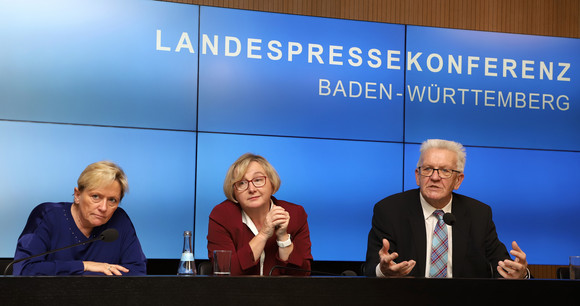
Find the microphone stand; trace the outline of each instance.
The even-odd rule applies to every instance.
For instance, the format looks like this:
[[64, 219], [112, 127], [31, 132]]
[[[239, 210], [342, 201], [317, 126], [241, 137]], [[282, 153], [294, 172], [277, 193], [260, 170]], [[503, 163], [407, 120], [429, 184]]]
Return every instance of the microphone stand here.
[[89, 240], [64, 247], [58, 249], [52, 250], [39, 254], [11, 261], [6, 267], [3, 275], [6, 276], [7, 272], [12, 265], [19, 262], [27, 260], [46, 255], [57, 252], [67, 249], [86, 244], [101, 240], [108, 242], [116, 240], [118, 236], [118, 233], [116, 229], [111, 228], [104, 231], [97, 237]]

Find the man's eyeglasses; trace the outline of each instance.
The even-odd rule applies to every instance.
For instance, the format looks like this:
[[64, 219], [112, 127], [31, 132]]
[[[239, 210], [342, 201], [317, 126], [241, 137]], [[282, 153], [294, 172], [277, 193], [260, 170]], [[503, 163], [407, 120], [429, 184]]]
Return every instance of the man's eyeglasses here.
[[419, 172], [420, 176], [431, 177], [435, 171], [437, 171], [440, 178], [449, 178], [452, 176], [454, 172], [458, 173], [462, 173], [461, 172], [456, 170], [450, 169], [438, 169], [430, 167], [418, 167]]
[[258, 176], [260, 177], [256, 177], [251, 180], [242, 180], [234, 183], [234, 187], [235, 187], [237, 191], [242, 192], [248, 189], [250, 182], [257, 188], [259, 188], [263, 187], [266, 183], [266, 176]]

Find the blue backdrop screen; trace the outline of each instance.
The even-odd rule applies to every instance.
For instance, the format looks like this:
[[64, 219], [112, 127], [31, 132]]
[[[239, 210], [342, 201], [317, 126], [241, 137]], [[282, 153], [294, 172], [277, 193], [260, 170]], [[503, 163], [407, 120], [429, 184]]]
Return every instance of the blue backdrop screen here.
[[129, 176], [130, 192], [122, 203], [132, 220], [148, 258], [179, 258], [184, 230], [195, 230], [195, 258], [207, 259], [207, 227], [210, 210], [225, 199], [221, 189], [227, 168], [243, 153], [250, 152], [265, 156], [279, 172], [283, 183], [276, 197], [303, 206], [308, 214], [314, 260], [364, 261], [373, 205], [386, 196], [416, 187], [414, 173], [420, 143], [429, 137], [456, 140], [467, 146], [466, 178], [458, 192], [491, 205], [500, 239], [507, 244], [516, 239], [532, 264], [566, 264], [568, 256], [580, 254], [580, 232], [573, 218], [580, 214], [580, 194], [574, 186], [574, 174], [580, 172], [579, 57], [580, 40], [574, 39], [456, 30], [256, 12], [143, 0], [25, 0], [0, 2], [0, 148], [0, 208], [0, 257], [13, 257], [17, 239], [33, 206], [45, 201], [70, 201], [77, 177], [87, 164], [106, 159], [119, 163]]
[[403, 64], [404, 26], [398, 25], [360, 22], [255, 12], [246, 12], [202, 6], [200, 14], [201, 24], [199, 112], [199, 131], [205, 131], [349, 139], [402, 141], [403, 117]]
[[[578, 133], [580, 114], [578, 103], [580, 95], [577, 84], [580, 62], [578, 54], [580, 43], [578, 39], [547, 37], [408, 26], [407, 31], [406, 117], [405, 140], [411, 142], [421, 142], [426, 138], [454, 139], [467, 145], [568, 150], [580, 150], [580, 133]], [[429, 125], [434, 120], [437, 124]]]
[[[299, 138], [200, 133], [198, 141], [198, 162], [198, 175], [196, 215], [196, 255], [202, 258], [207, 258], [206, 239], [209, 213], [214, 206], [225, 200], [222, 188], [225, 175], [230, 165], [241, 155], [247, 152], [258, 152], [270, 161], [280, 175], [282, 182], [280, 189], [275, 196], [280, 199], [302, 205], [307, 212], [311, 237], [313, 256], [319, 260], [364, 260], [366, 249], [366, 239], [372, 214], [373, 205], [386, 194], [391, 194], [401, 190], [402, 156], [402, 144], [391, 143], [309, 139]], [[336, 243], [340, 240], [345, 240], [349, 243]], [[377, 167], [382, 171], [369, 171]]]
[[77, 1], [65, 0], [40, 1], [36, 0], [1, 1], [0, 21], [3, 44], [1, 61], [2, 73], [0, 85], [0, 119], [167, 129], [194, 130], [196, 125], [197, 58], [193, 51], [193, 44], [197, 42], [198, 15], [199, 7], [186, 5], [167, 5], [154, 1], [120, 0]]

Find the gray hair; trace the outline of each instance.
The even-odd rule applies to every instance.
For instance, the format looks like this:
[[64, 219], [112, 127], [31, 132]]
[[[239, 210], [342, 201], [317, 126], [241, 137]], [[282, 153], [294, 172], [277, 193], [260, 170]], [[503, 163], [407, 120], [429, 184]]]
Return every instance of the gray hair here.
[[428, 139], [422, 143], [420, 150], [420, 157], [416, 167], [420, 167], [421, 165], [423, 154], [430, 149], [434, 148], [445, 149], [456, 153], [457, 159], [456, 167], [458, 171], [463, 172], [465, 167], [466, 158], [466, 154], [465, 149], [462, 144], [453, 141], [438, 139]]

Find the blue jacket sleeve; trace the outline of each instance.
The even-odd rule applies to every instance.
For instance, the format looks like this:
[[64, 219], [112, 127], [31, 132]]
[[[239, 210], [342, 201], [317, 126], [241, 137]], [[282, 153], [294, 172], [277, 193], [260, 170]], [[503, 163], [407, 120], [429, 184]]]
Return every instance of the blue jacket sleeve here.
[[[32, 211], [25, 227], [18, 241], [14, 258], [15, 260], [41, 254], [52, 249], [51, 238], [52, 221], [48, 213], [50, 206], [41, 204]], [[13, 275], [23, 275], [27, 276], [46, 275], [70, 275], [81, 274], [85, 268], [81, 260], [49, 260], [50, 254], [13, 264]], [[52, 232], [52, 237], [56, 234]]]

